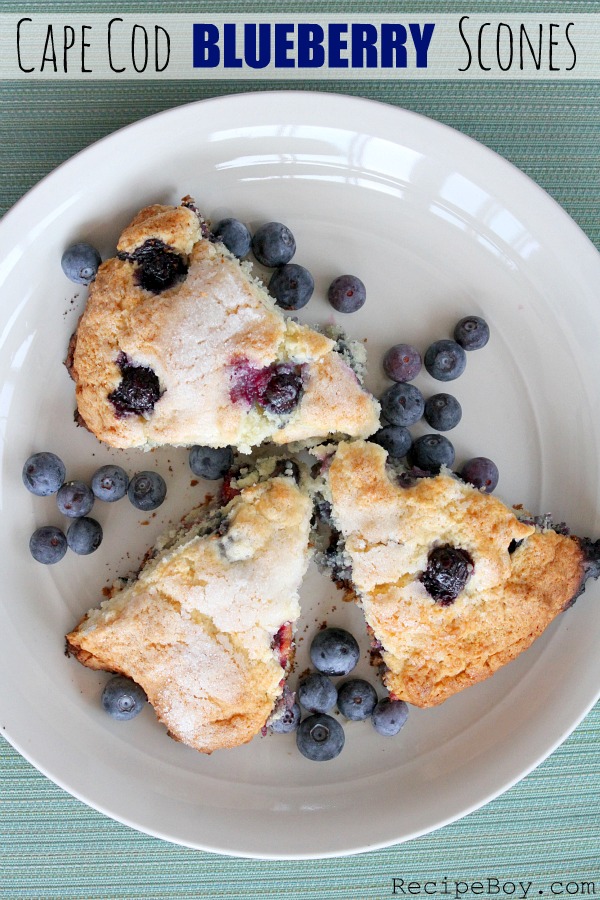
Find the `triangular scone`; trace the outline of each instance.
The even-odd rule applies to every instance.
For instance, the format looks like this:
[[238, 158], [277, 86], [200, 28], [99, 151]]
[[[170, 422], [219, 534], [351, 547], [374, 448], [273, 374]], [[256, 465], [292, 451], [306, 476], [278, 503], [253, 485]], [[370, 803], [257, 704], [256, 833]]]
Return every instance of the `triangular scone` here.
[[75, 384], [79, 420], [104, 443], [121, 448], [173, 445], [235, 446], [244, 451], [267, 440], [279, 445], [335, 435], [366, 437], [379, 428], [379, 403], [366, 391], [333, 340], [284, 316], [260, 283], [250, 275], [250, 263], [240, 263], [222, 244], [212, 242], [193, 205], [175, 207], [155, 205], [142, 210], [120, 236], [117, 257], [103, 262], [90, 289], [88, 301], [70, 347], [68, 363]]
[[67, 637], [67, 648], [83, 665], [126, 675], [143, 687], [159, 718], [174, 738], [204, 753], [245, 743], [258, 733], [281, 702], [284, 679], [291, 662], [293, 626], [299, 614], [298, 590], [308, 564], [311, 500], [291, 476], [282, 473], [246, 487], [224, 507], [204, 507], [189, 515], [179, 531], [158, 544], [135, 579], [118, 589], [98, 608], [90, 611]]
[[[518, 519], [499, 499], [481, 492], [445, 471], [434, 477], [413, 478], [401, 476], [386, 467], [386, 452], [375, 444], [359, 441], [339, 444], [326, 473], [334, 522], [343, 537], [338, 550], [351, 568], [351, 579], [374, 637], [374, 645], [384, 665], [384, 681], [391, 694], [421, 708], [438, 704], [459, 690], [485, 679], [526, 649], [562, 610], [572, 603], [590, 574], [597, 578], [600, 544], [569, 536]], [[448, 583], [459, 592], [453, 600], [443, 588]], [[453, 583], [453, 572], [458, 572], [458, 584]]]

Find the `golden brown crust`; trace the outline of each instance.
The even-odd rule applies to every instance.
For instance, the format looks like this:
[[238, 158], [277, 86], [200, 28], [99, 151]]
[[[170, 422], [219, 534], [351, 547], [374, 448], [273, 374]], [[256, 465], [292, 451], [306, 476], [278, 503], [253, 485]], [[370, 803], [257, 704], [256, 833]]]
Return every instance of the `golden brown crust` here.
[[281, 684], [285, 675], [273, 639], [282, 625], [296, 620], [299, 610], [297, 591], [308, 562], [308, 546], [311, 502], [290, 478], [276, 477], [247, 488], [226, 507], [227, 529], [225, 535], [195, 536], [193, 530], [174, 547], [146, 563], [137, 580], [88, 613], [67, 638], [67, 649], [85, 666], [127, 675], [143, 687], [154, 709], [173, 737], [202, 752], [237, 746], [250, 740], [265, 724], [282, 689]]
[[[577, 593], [584, 577], [584, 556], [579, 540], [549, 531], [536, 531], [533, 526], [520, 522], [497, 498], [481, 493], [446, 474], [418, 480], [412, 487], [401, 487], [391, 481], [385, 470], [386, 453], [374, 445], [357, 442], [340, 446], [328, 472], [335, 517], [344, 537], [353, 568], [353, 577], [368, 624], [383, 647], [386, 686], [394, 696], [421, 707], [436, 705], [462, 689], [485, 679], [532, 644]], [[445, 606], [435, 602], [420, 581], [431, 547], [446, 544], [467, 550], [474, 563], [474, 572], [455, 601]], [[512, 553], [512, 542], [521, 542]]]
[[155, 204], [141, 210], [122, 233], [117, 246], [118, 253], [131, 253], [149, 239], [159, 240], [185, 256], [189, 256], [194, 245], [200, 239], [200, 224], [197, 216], [192, 210], [185, 206], [168, 206]]
[[[101, 264], [73, 343], [71, 373], [75, 381], [78, 411], [88, 428], [104, 443], [120, 448], [199, 444], [214, 446], [234, 445], [246, 450], [270, 438], [280, 443], [307, 438], [323, 438], [338, 431], [353, 436], [367, 436], [378, 428], [379, 407], [334, 350], [334, 342], [318, 332], [284, 318], [271, 297], [249, 273], [249, 264], [242, 264], [222, 246], [203, 238], [198, 218], [188, 207], [155, 206], [142, 210], [122, 234], [118, 247], [124, 258], [111, 259]], [[263, 410], [231, 395], [233, 371], [238, 363], [261, 369], [278, 362], [304, 367], [305, 391], [297, 407], [286, 417], [267, 415]], [[158, 240], [181, 253], [188, 268], [184, 279], [156, 295], [138, 284], [136, 261], [129, 256], [148, 240]], [[159, 380], [160, 396], [151, 410], [143, 414], [117, 412], [109, 397], [122, 381], [120, 362], [124, 354], [133, 366], [150, 368]]]
[[90, 290], [90, 298], [77, 330], [70, 371], [76, 386], [77, 409], [92, 432], [109, 445], [117, 447], [129, 445], [129, 433], [133, 431], [133, 441], [144, 439], [140, 422], [116, 418], [114, 409], [108, 400], [108, 395], [118, 387], [121, 375], [117, 362], [120, 350], [120, 334], [128, 318], [141, 301], [140, 293], [133, 290], [133, 272], [131, 264], [115, 258], [107, 261], [100, 266], [95, 281]]

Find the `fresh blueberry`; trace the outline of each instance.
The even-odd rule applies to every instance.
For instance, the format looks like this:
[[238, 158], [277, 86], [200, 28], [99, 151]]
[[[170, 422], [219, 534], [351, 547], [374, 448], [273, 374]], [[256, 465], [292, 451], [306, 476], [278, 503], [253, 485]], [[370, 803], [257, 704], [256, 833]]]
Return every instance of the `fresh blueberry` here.
[[464, 349], [468, 351], [479, 349], [485, 346], [488, 342], [490, 333], [489, 327], [483, 318], [474, 315], [462, 318], [455, 327], [454, 334], [455, 341]]
[[314, 714], [303, 720], [299, 725], [296, 735], [297, 746], [301, 754], [312, 761], [326, 761], [337, 757], [342, 751], [345, 741], [344, 731], [340, 723], [330, 716], [325, 714]]
[[113, 502], [118, 500], [126, 495], [129, 482], [129, 477], [123, 468], [117, 465], [108, 464], [99, 468], [92, 477], [91, 484], [92, 492], [96, 498], [105, 502]]
[[134, 475], [129, 484], [128, 491], [128, 496], [131, 503], [138, 509], [145, 511], [153, 510], [159, 507], [163, 502], [165, 498], [167, 490], [166, 483], [160, 474], [152, 471], [143, 471]]
[[422, 366], [422, 359], [420, 354], [416, 348], [411, 345], [401, 343], [391, 347], [384, 356], [383, 363], [383, 367], [386, 374], [390, 379], [396, 382], [403, 383], [411, 381], [419, 374]]
[[299, 705], [296, 701], [291, 708], [286, 708], [282, 715], [279, 716], [268, 723], [269, 730], [274, 733], [290, 733], [296, 730], [299, 724], [301, 716], [301, 710]]
[[336, 688], [331, 680], [325, 675], [321, 673], [311, 673], [299, 682], [297, 693], [298, 699], [301, 705], [307, 710], [312, 713], [326, 713], [334, 707], [337, 697], [337, 693]]
[[377, 693], [371, 684], [363, 679], [356, 678], [347, 681], [338, 687], [337, 701], [338, 709], [346, 718], [356, 721], [362, 721], [370, 717], [377, 703]]
[[147, 700], [146, 692], [140, 686], [130, 679], [116, 674], [107, 682], [103, 690], [101, 700], [104, 710], [116, 720], [130, 720], [139, 714]]
[[328, 289], [328, 298], [329, 302], [334, 309], [341, 313], [352, 313], [360, 309], [364, 304], [366, 300], [366, 289], [364, 283], [356, 276], [347, 274], [339, 276], [333, 280]]
[[64, 482], [66, 471], [64, 464], [60, 458], [54, 453], [44, 451], [31, 455], [24, 465], [22, 472], [23, 483], [28, 490], [38, 496], [47, 496], [57, 492]]
[[445, 431], [450, 430], [457, 426], [461, 419], [462, 415], [462, 409], [460, 403], [454, 396], [443, 392], [430, 396], [425, 403], [424, 417], [428, 424], [439, 431]]
[[56, 497], [57, 505], [61, 513], [71, 518], [75, 518], [87, 515], [92, 509], [94, 502], [94, 495], [90, 487], [82, 481], [71, 481], [64, 483], [58, 491]]
[[476, 457], [469, 460], [464, 464], [460, 473], [462, 479], [484, 492], [489, 493], [493, 492], [497, 485], [499, 478], [499, 471], [496, 465], [491, 459], [484, 457]]
[[231, 217], [221, 220], [213, 230], [214, 237], [223, 244], [232, 254], [238, 258], [242, 258], [249, 253], [251, 245], [251, 236], [249, 230], [241, 221]]
[[425, 354], [424, 361], [425, 367], [432, 377], [441, 381], [449, 381], [458, 378], [464, 371], [466, 364], [466, 353], [456, 341], [445, 339], [434, 341], [428, 348]]
[[232, 447], [214, 448], [195, 445], [189, 450], [189, 465], [194, 475], [209, 480], [217, 480], [223, 477], [231, 468], [233, 464], [233, 452]]
[[258, 262], [268, 267], [277, 267], [288, 263], [292, 258], [296, 249], [295, 239], [289, 228], [280, 222], [270, 222], [262, 225], [255, 232], [252, 239], [252, 250]]
[[448, 545], [442, 545], [432, 549], [428, 556], [428, 566], [419, 579], [431, 597], [442, 606], [448, 606], [455, 600], [464, 588], [474, 569], [472, 558], [467, 551]]
[[64, 274], [72, 281], [80, 284], [89, 285], [95, 278], [101, 261], [101, 257], [97, 249], [87, 242], [79, 242], [68, 247], [63, 254], [61, 260], [61, 264]]
[[382, 698], [378, 703], [373, 711], [371, 719], [374, 729], [380, 734], [384, 736], [394, 736], [399, 732], [407, 720], [408, 714], [408, 706], [404, 701], [387, 698]]
[[310, 272], [303, 266], [293, 263], [289, 263], [278, 268], [272, 276], [269, 282], [269, 291], [275, 299], [278, 306], [287, 310], [297, 310], [305, 306], [311, 298], [314, 288], [314, 279]]
[[310, 657], [313, 664], [318, 671], [324, 674], [334, 676], [347, 675], [357, 665], [360, 654], [358, 643], [350, 633], [340, 628], [333, 627], [319, 631], [311, 643], [310, 652]]
[[32, 535], [29, 543], [30, 551], [34, 559], [39, 562], [45, 564], [54, 564], [61, 560], [64, 556], [67, 550], [67, 540], [63, 532], [58, 528], [54, 526], [44, 526], [37, 529]]
[[369, 438], [371, 441], [380, 445], [387, 451], [390, 458], [397, 459], [403, 458], [409, 451], [412, 445], [412, 436], [406, 427], [399, 425], [389, 425], [383, 427]]
[[426, 434], [416, 439], [409, 453], [410, 464], [433, 474], [439, 473], [441, 467], [445, 466], [449, 468], [454, 464], [455, 452], [452, 444], [447, 438], [440, 434]]
[[79, 555], [87, 555], [93, 553], [100, 545], [102, 541], [103, 533], [101, 526], [95, 519], [85, 516], [75, 519], [75, 521], [69, 526], [66, 536], [68, 547]]
[[413, 384], [398, 383], [389, 387], [383, 394], [380, 399], [382, 415], [388, 423], [407, 427], [419, 421], [423, 414], [425, 404], [421, 392]]

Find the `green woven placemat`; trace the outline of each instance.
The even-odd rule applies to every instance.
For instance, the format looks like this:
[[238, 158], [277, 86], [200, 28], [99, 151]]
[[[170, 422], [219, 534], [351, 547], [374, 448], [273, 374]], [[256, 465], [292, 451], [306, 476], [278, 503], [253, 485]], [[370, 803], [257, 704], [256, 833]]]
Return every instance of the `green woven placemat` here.
[[[436, 882], [437, 897], [455, 895], [454, 881], [483, 883], [483, 896], [520, 897], [529, 882], [528, 898], [563, 890], [563, 895], [600, 894], [600, 707], [596, 707], [567, 741], [533, 773], [501, 797], [461, 821], [413, 842], [364, 855], [320, 862], [265, 862], [224, 858], [179, 847], [142, 835], [87, 808], [40, 775], [5, 742], [0, 740], [0, 898], [118, 898], [195, 897], [210, 898], [385, 898], [393, 896], [393, 878], [421, 884]], [[555, 198], [599, 247], [600, 84], [413, 82], [394, 80], [366, 84], [306, 82], [294, 86], [338, 91], [391, 103], [432, 117], [476, 138], [520, 167]], [[188, 101], [248, 90], [290, 88], [290, 83], [203, 82], [168, 83], [4, 83], [0, 91], [0, 214], [61, 161], [102, 136], [144, 116]], [[365, 9], [365, 5], [332, 3], [290, 4], [290, 8], [337, 11]], [[470, 2], [469, 12], [516, 9], [515, 4]], [[183, 3], [176, 11], [223, 10], [225, 3]], [[76, 11], [115, 11], [114, 3], [69, 4]], [[118, 11], [164, 11], [164, 4], [121, 4]], [[517, 8], [543, 12], [559, 9], [557, 5], [535, 0]], [[443, 12], [465, 12], [457, 3], [431, 3], [426, 8]], [[569, 4], [571, 10], [600, 11], [600, 2]], [[244, 4], [243, 10], [275, 10], [279, 4]], [[48, 4], [29, 4], [28, 11], [56, 8]], [[379, 3], [379, 11], [399, 9], [399, 4]], [[3, 3], [0, 12], [20, 10], [15, 3]]]
[[[322, 861], [272, 862], [226, 858], [174, 846], [136, 832], [110, 820], [79, 803], [46, 780], [5, 744], [0, 742], [2, 789], [2, 855], [0, 896], [8, 898], [147, 898], [170, 897], [233, 898], [294, 898], [298, 900], [391, 898], [394, 877], [410, 882], [439, 882], [438, 900], [448, 900], [455, 895], [452, 882], [497, 879], [501, 883], [533, 882], [527, 898], [552, 898], [551, 884], [561, 881], [565, 897], [567, 884], [594, 883], [598, 895], [600, 818], [599, 811], [598, 739], [600, 734], [600, 709], [596, 709], [552, 756], [521, 783], [490, 804], [457, 823], [414, 841], [364, 855]], [[448, 878], [450, 895], [442, 896], [443, 879]], [[376, 816], [376, 808], [367, 813]]]

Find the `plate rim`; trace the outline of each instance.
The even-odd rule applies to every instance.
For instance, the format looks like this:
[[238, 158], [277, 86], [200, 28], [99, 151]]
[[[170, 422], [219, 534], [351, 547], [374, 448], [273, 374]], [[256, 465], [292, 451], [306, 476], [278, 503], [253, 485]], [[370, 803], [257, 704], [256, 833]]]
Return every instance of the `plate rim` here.
[[444, 131], [450, 140], [459, 139], [483, 154], [498, 165], [506, 167], [525, 181], [538, 195], [538, 199], [551, 204], [556, 212], [578, 231], [580, 236], [594, 254], [598, 255], [600, 251], [581, 227], [558, 202], [525, 171], [493, 149], [465, 132], [425, 114], [383, 101], [340, 92], [311, 90], [271, 89], [229, 93], [224, 95], [190, 101], [152, 113], [122, 126], [85, 146], [56, 166], [33, 185], [0, 217], [0, 238], [7, 220], [21, 211], [30, 201], [30, 195], [45, 187], [47, 182], [61, 175], [64, 168], [71, 165], [86, 154], [99, 151], [105, 143], [121, 137], [141, 127], [149, 127], [156, 121], [185, 111], [212, 105], [219, 106], [236, 102], [243, 98], [253, 102], [267, 98], [278, 101], [282, 98], [296, 99], [303, 98], [314, 98], [316, 102], [363, 106], [367, 108], [384, 110], [395, 116], [404, 117], [420, 122], [422, 126]]

